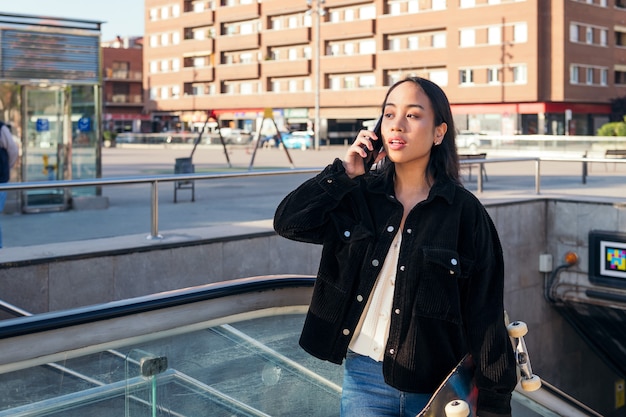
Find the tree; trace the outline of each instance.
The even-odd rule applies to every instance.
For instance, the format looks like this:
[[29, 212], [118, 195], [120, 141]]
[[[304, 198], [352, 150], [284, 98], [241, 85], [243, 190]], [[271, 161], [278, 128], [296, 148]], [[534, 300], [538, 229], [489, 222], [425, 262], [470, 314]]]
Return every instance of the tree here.
[[605, 124], [598, 129], [597, 136], [626, 136], [626, 116], [623, 116], [622, 121], [618, 122], [610, 122]]

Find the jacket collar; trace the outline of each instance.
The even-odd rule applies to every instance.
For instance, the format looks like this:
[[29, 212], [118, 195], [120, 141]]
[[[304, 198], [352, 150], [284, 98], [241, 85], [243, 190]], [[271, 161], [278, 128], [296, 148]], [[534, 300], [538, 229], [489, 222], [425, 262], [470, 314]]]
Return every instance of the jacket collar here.
[[[395, 195], [394, 184], [394, 180], [395, 170], [393, 164], [391, 164], [378, 173], [373, 173], [366, 176], [367, 187], [370, 192], [388, 195]], [[453, 202], [457, 186], [450, 180], [446, 178], [442, 178], [435, 181], [430, 191], [427, 201], [431, 201], [437, 197], [442, 197], [449, 205]]]

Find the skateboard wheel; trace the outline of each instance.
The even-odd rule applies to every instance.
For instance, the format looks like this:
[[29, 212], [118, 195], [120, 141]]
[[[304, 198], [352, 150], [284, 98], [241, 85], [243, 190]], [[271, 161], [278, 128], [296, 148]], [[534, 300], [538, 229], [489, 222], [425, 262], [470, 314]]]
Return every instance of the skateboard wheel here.
[[470, 410], [469, 405], [467, 402], [460, 400], [453, 400], [446, 404], [444, 411], [446, 417], [468, 417], [470, 414]]
[[519, 338], [525, 336], [528, 332], [528, 328], [525, 322], [519, 321], [514, 321], [507, 326], [507, 329], [510, 337], [517, 338]]
[[536, 375], [532, 375], [530, 378], [526, 379], [523, 378], [521, 381], [521, 385], [523, 390], [525, 391], [529, 391], [530, 392], [538, 390], [541, 386], [542, 385], [540, 377]]

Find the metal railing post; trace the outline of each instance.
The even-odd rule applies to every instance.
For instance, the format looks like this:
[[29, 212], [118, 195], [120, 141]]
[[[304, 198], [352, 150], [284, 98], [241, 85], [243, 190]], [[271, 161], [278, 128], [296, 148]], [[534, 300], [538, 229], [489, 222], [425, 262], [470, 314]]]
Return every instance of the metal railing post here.
[[540, 194], [540, 181], [541, 183], [540, 176], [540, 160], [538, 157], [535, 161], [535, 190], [536, 194]]
[[483, 180], [484, 164], [485, 163], [481, 162], [479, 164], [479, 170], [477, 178], [477, 191], [478, 193], [482, 193], [483, 191]]
[[158, 232], [158, 180], [151, 181], [151, 234], [146, 239], [162, 239], [163, 237]]

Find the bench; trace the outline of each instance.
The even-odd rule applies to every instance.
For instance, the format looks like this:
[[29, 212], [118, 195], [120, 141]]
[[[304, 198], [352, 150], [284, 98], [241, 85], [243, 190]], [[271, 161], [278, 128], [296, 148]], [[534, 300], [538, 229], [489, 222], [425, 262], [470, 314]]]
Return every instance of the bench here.
[[[626, 149], [607, 149], [605, 152], [605, 158], [608, 159], [626, 159]], [[615, 169], [615, 163], [614, 165], [614, 171]]]
[[461, 164], [461, 169], [467, 167], [469, 172], [468, 179], [471, 182], [472, 172], [472, 166], [477, 165], [479, 166], [481, 176], [484, 180], [488, 180], [488, 179], [484, 165], [485, 164], [481, 162], [473, 163], [470, 161], [475, 160], [481, 160], [486, 159], [487, 153], [479, 153], [475, 154], [459, 154], [459, 161], [469, 161], [471, 162]]
[[605, 158], [613, 158], [622, 159], [626, 158], [626, 149], [609, 149], [605, 151]]

